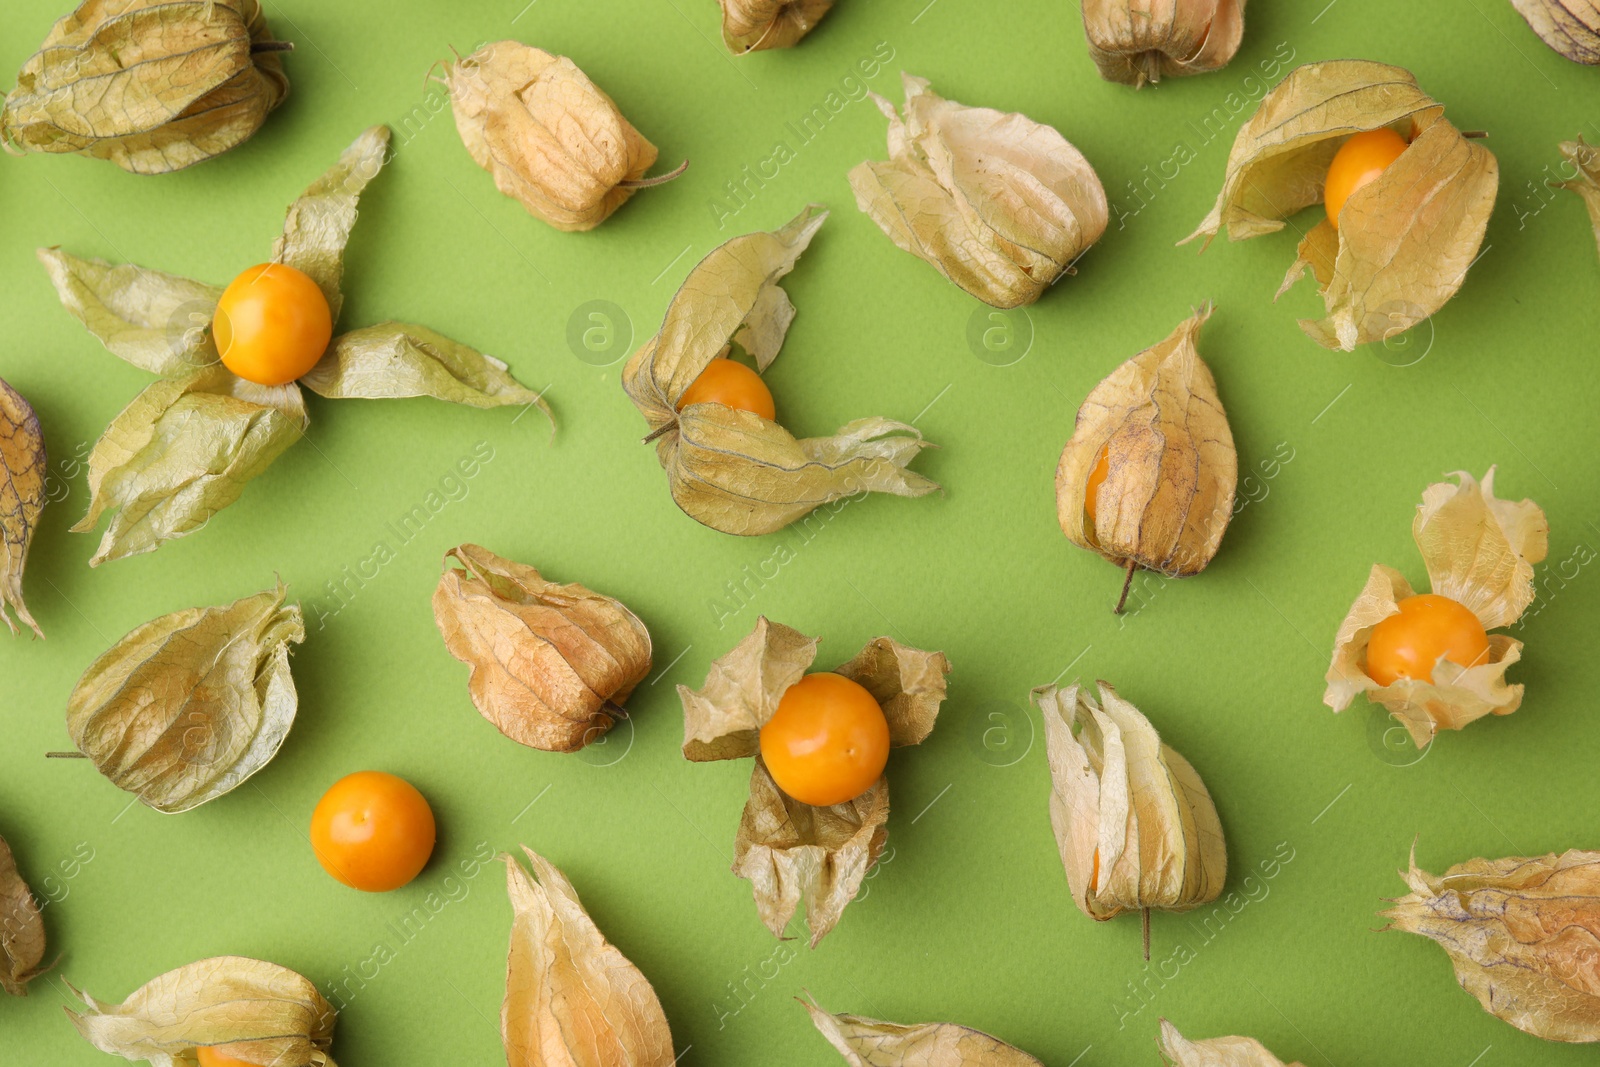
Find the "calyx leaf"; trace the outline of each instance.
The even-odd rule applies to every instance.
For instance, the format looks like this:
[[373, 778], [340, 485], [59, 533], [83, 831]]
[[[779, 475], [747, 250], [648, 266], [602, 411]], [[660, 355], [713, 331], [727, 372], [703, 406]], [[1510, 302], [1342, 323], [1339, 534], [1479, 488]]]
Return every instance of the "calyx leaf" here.
[[655, 992], [643, 974], [597, 929], [564, 873], [524, 845], [532, 875], [511, 855], [504, 855], [513, 917], [502, 1018], [502, 1033], [509, 1067], [671, 1067], [675, 1062], [669, 1026]]
[[218, 607], [188, 609], [157, 618], [133, 630], [91, 664], [68, 698], [67, 727], [75, 746], [114, 784], [164, 814], [182, 812], [229, 792], [267, 764], [276, 754], [293, 723], [298, 699], [288, 660], [289, 644], [304, 641], [304, 625], [299, 605], [285, 605], [283, 586]]
[[888, 121], [889, 161], [863, 162], [848, 175], [858, 205], [898, 247], [926, 261], [969, 294], [995, 307], [1010, 308], [1033, 303], [1105, 232], [1110, 216], [1104, 188], [1091, 165], [1058, 131], [1018, 114], [962, 105], [931, 92], [928, 80], [905, 74], [903, 119], [886, 98], [871, 96]]
[[0, 138], [11, 151], [74, 152], [111, 161], [131, 173], [154, 174], [178, 170], [217, 155], [249, 138], [286, 96], [289, 86], [277, 53], [293, 46], [273, 40], [257, 0], [87, 0], [54, 25], [39, 50], [25, 63], [0, 115]]
[[1593, 0], [1512, 0], [1512, 4], [1546, 45], [1569, 60], [1586, 65], [1600, 64], [1600, 5]]
[[[1233, 1036], [1194, 1041], [1187, 1040], [1167, 1019], [1162, 1019], [1158, 1047], [1164, 1062], [1172, 1067], [1285, 1067], [1284, 1063], [1264, 1047], [1260, 1042], [1250, 1038]], [[1297, 1062], [1286, 1067], [1304, 1067]]]
[[72, 992], [83, 1001], [83, 1009], [66, 1012], [79, 1033], [97, 1049], [131, 1060], [146, 1060], [155, 1065], [193, 1064], [198, 1047], [210, 1047], [227, 1056], [267, 1067], [336, 1067], [329, 1051], [337, 1013], [310, 981], [290, 969], [269, 962], [237, 956], [223, 956], [198, 961], [154, 978], [119, 1004], [106, 1003], [72, 987]]
[[897, 1024], [851, 1014], [830, 1014], [809, 1000], [801, 1000], [817, 1029], [851, 1067], [1044, 1067], [1035, 1057], [983, 1032], [950, 1023]]
[[793, 47], [832, 9], [835, 0], [720, 0], [722, 12], [722, 35], [727, 48], [736, 55], [761, 50]]
[[288, 209], [282, 232], [274, 244], [272, 261], [298, 269], [316, 281], [328, 302], [333, 321], [337, 323], [342, 305], [341, 283], [344, 251], [356, 219], [360, 195], [385, 162], [391, 136], [387, 125], [370, 126], [343, 152], [336, 163], [306, 189]]
[[31, 542], [45, 503], [45, 481], [48, 463], [42, 431], [36, 414], [24, 398], [0, 378], [0, 619], [14, 635], [19, 629], [10, 612], [42, 638], [44, 634], [24, 604], [23, 577]]
[[12, 852], [4, 838], [0, 836], [0, 988], [10, 995], [22, 997], [27, 995], [27, 983], [43, 972], [42, 962], [46, 948], [46, 936], [38, 903], [32, 891], [20, 874]]
[[1560, 150], [1565, 159], [1576, 171], [1576, 178], [1559, 183], [1559, 187], [1575, 192], [1581, 197], [1589, 214], [1597, 246], [1600, 247], [1600, 147], [1587, 144], [1581, 136], [1576, 140], [1561, 142]]
[[476, 708], [505, 735], [522, 744], [547, 751], [570, 752], [582, 748], [609, 730], [635, 687], [650, 673], [652, 641], [643, 623], [620, 602], [574, 583], [561, 584], [545, 580], [535, 568], [510, 561], [474, 544], [462, 544], [444, 554], [444, 571], [432, 599], [436, 623], [451, 655], [472, 667], [469, 688]]
[[1082, 11], [1090, 54], [1104, 79], [1141, 87], [1148, 82], [1159, 82], [1161, 77], [1200, 74], [1222, 69], [1234, 57], [1243, 37], [1245, 0], [1209, 0], [1180, 4], [1150, 0], [1084, 0]]

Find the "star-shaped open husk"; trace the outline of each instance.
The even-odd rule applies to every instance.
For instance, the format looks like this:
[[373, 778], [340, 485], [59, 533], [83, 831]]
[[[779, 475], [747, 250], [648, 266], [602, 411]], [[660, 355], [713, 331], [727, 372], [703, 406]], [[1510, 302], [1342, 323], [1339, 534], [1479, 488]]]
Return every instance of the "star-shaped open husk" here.
[[1141, 87], [1148, 82], [1159, 82], [1162, 76], [1181, 76], [1211, 72], [1225, 67], [1237, 52], [1243, 36], [1245, 0], [1186, 0], [1180, 4], [1167, 0], [1083, 0], [1082, 13], [1091, 56], [1104, 79]]
[[[788, 797], [773, 781], [759, 755], [759, 731], [774, 714], [785, 691], [804, 676], [815, 659], [819, 640], [761, 617], [752, 633], [711, 665], [705, 685], [698, 691], [678, 685], [685, 716], [684, 756], [693, 762], [755, 757], [748, 797], [735, 842], [734, 873], [751, 882], [760, 918], [780, 938], [804, 899], [812, 948], [833, 928], [885, 846], [889, 805], [886, 776], [855, 800], [826, 807], [807, 805]], [[864, 686], [883, 708], [894, 747], [919, 744], [931, 733], [945, 693], [949, 663], [943, 653], [912, 649], [886, 637], [878, 637], [834, 671]]]
[[[1492, 466], [1480, 483], [1464, 470], [1453, 473], [1458, 482], [1435, 483], [1426, 489], [1413, 524], [1413, 535], [1425, 562], [1432, 592], [1464, 604], [1487, 631], [1513, 625], [1534, 599], [1533, 566], [1544, 559], [1548, 549], [1548, 524], [1541, 509], [1529, 500], [1510, 502], [1494, 497]], [[1505, 683], [1505, 670], [1520, 659], [1523, 643], [1505, 634], [1489, 633], [1489, 654], [1484, 662], [1464, 667], [1442, 657], [1433, 669], [1431, 682], [1402, 678], [1385, 687], [1366, 673], [1366, 651], [1373, 627], [1398, 610], [1397, 602], [1414, 594], [1410, 585], [1397, 570], [1375, 564], [1364, 588], [1339, 628], [1323, 702], [1336, 712], [1344, 710], [1358, 693], [1386, 707], [1406, 728], [1418, 748], [1427, 746], [1439, 729], [1458, 730], [1487, 714], [1508, 715], [1521, 705], [1523, 685]]]
[[722, 12], [722, 35], [727, 48], [736, 55], [754, 51], [792, 47], [811, 31], [832, 8], [835, 0], [720, 0]]
[[1326, 348], [1347, 350], [1396, 335], [1437, 311], [1459, 289], [1480, 248], [1499, 183], [1496, 157], [1443, 119], [1443, 106], [1422, 91], [1408, 70], [1368, 61], [1339, 60], [1308, 64], [1296, 69], [1264, 97], [1254, 115], [1240, 128], [1228, 160], [1224, 185], [1210, 214], [1184, 242], [1226, 230], [1231, 241], [1279, 231], [1289, 216], [1322, 200], [1328, 167], [1343, 142], [1356, 133], [1390, 127], [1406, 138], [1410, 145], [1378, 178], [1352, 193], [1344, 204], [1337, 229], [1326, 218], [1305, 234], [1279, 295], [1310, 268], [1324, 298], [1327, 318], [1299, 322], [1307, 334]]
[[1600, 5], [1593, 0], [1512, 0], [1512, 4], [1546, 45], [1569, 60], [1586, 65], [1600, 64]]
[[1573, 179], [1559, 183], [1559, 187], [1575, 192], [1582, 198], [1589, 215], [1596, 243], [1600, 248], [1600, 147], [1587, 144], [1581, 136], [1577, 140], [1560, 143], [1560, 151], [1567, 162], [1577, 173]]
[[986, 1033], [951, 1023], [896, 1024], [853, 1014], [829, 1014], [810, 1000], [801, 1000], [816, 1028], [851, 1067], [1044, 1067], [1038, 1059]]
[[32, 891], [20, 873], [9, 845], [0, 836], [0, 989], [13, 996], [27, 996], [27, 983], [43, 973], [42, 963], [46, 948], [46, 936], [38, 903]]
[[[1162, 1019], [1160, 1036], [1157, 1043], [1164, 1062], [1172, 1067], [1286, 1067], [1284, 1063], [1270, 1052], [1258, 1041], [1247, 1037], [1231, 1036], [1195, 1041], [1187, 1040], [1168, 1020]], [[1287, 1067], [1304, 1067], [1297, 1061]]]

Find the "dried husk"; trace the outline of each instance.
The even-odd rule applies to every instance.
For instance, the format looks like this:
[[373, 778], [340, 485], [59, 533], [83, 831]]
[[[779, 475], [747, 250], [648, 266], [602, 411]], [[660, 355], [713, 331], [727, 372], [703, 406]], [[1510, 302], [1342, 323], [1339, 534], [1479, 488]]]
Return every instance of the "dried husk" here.
[[752, 357], [758, 370], [765, 371], [776, 357], [796, 311], [780, 284], [828, 214], [813, 204], [777, 232], [740, 235], [713, 251], [692, 270], [669, 305], [661, 330], [633, 355], [623, 373], [623, 387], [645, 418], [676, 504], [693, 519], [721, 532], [752, 536], [777, 531], [827, 503], [872, 492], [918, 497], [939, 489], [936, 483], [905, 468], [927, 444], [915, 427], [881, 417], [852, 421], [830, 437], [797, 439], [776, 422], [714, 403], [694, 404], [679, 412], [676, 403], [708, 364], [735, 344]]
[[4, 838], [0, 836], [0, 989], [13, 996], [27, 996], [27, 983], [40, 975], [46, 969], [41, 966], [46, 948], [46, 937], [38, 903], [32, 891], [20, 874], [11, 850]]
[[[1464, 471], [1453, 472], [1457, 483], [1439, 482], [1427, 487], [1412, 526], [1429, 575], [1431, 591], [1459, 602], [1472, 611], [1487, 631], [1516, 623], [1534, 598], [1533, 568], [1548, 552], [1548, 524], [1543, 511], [1530, 501], [1510, 502], [1494, 497], [1492, 466], [1480, 482]], [[1336, 712], [1344, 710], [1358, 693], [1387, 708], [1403, 724], [1419, 749], [1428, 745], [1439, 729], [1458, 730], [1487, 714], [1506, 715], [1519, 709], [1524, 686], [1505, 683], [1505, 670], [1520, 659], [1522, 643], [1506, 634], [1490, 633], [1488, 659], [1474, 666], [1462, 666], [1443, 658], [1434, 666], [1432, 683], [1401, 678], [1385, 688], [1365, 672], [1365, 655], [1373, 627], [1399, 610], [1397, 603], [1415, 592], [1398, 570], [1374, 564], [1366, 585], [1338, 629], [1323, 702]]]
[[951, 1023], [897, 1024], [851, 1014], [830, 1014], [811, 1001], [801, 1000], [815, 1027], [851, 1067], [1043, 1067], [1042, 1063], [1034, 1057], [983, 1032]]
[[727, 48], [736, 55], [761, 50], [793, 47], [833, 8], [834, 0], [720, 0], [722, 12], [722, 35]]
[[1245, 0], [1161, 0], [1084, 0], [1082, 12], [1091, 57], [1105, 80], [1142, 87], [1148, 82], [1159, 82], [1162, 76], [1182, 76], [1211, 72], [1225, 67], [1237, 52], [1243, 36]]
[[112, 161], [129, 172], [148, 174], [171, 172], [208, 159], [248, 139], [287, 95], [289, 85], [277, 53], [291, 46], [273, 40], [257, 0], [86, 0], [74, 12], [55, 23], [39, 51], [25, 63], [0, 115], [0, 137], [9, 151], [73, 152]]
[[492, 175], [498, 190], [520, 202], [531, 214], [561, 231], [588, 231], [603, 222], [626, 201], [657, 159], [658, 150], [625, 119], [613, 101], [570, 60], [516, 41], [506, 40], [487, 44], [469, 56], [446, 65], [446, 81], [459, 134], [473, 160]]
[[73, 987], [72, 992], [82, 1000], [86, 1010], [66, 1012], [79, 1033], [99, 1050], [131, 1060], [144, 1060], [158, 1067], [194, 1065], [197, 1047], [210, 1046], [235, 1059], [265, 1067], [336, 1067], [329, 1051], [337, 1013], [310, 981], [290, 969], [269, 962], [232, 955], [200, 960], [154, 978], [119, 1004], [104, 1003]]
[[1052, 781], [1051, 819], [1075, 904], [1089, 917], [1103, 921], [1127, 911], [1154, 909], [1183, 912], [1216, 899], [1223, 888], [1227, 869], [1226, 844], [1214, 804], [1196, 770], [1178, 753], [1163, 743], [1148, 720], [1104, 681], [1098, 683], [1100, 703], [1078, 685], [1039, 687], [1032, 694], [1043, 715]]
[[620, 602], [574, 583], [561, 584], [545, 580], [535, 568], [504, 559], [475, 544], [463, 544], [445, 552], [443, 573], [433, 596], [434, 616], [449, 653], [471, 667], [469, 690], [476, 708], [507, 737], [530, 747], [555, 752], [575, 752], [610, 730], [634, 688], [650, 673], [652, 645], [644, 624]]
[[1279, 231], [1287, 217], [1323, 200], [1326, 172], [1338, 148], [1354, 133], [1391, 126], [1411, 145], [1379, 178], [1353, 193], [1344, 204], [1337, 231], [1325, 218], [1305, 235], [1279, 295], [1310, 268], [1323, 295], [1327, 318], [1300, 321], [1303, 331], [1324, 347], [1349, 351], [1361, 344], [1388, 339], [1435, 313], [1460, 287], [1479, 251], [1498, 187], [1498, 165], [1492, 152], [1465, 137], [1443, 117], [1443, 106], [1421, 91], [1409, 71], [1369, 61], [1340, 60], [1303, 65], [1267, 94], [1237, 135], [1228, 161], [1224, 186], [1209, 216], [1182, 243], [1226, 229], [1232, 241]]
[[1449, 953], [1458, 983], [1490, 1013], [1525, 1032], [1554, 1042], [1600, 1042], [1600, 852], [1576, 850], [1530, 858], [1474, 859], [1452, 866], [1440, 877], [1418, 869], [1413, 851], [1408, 870], [1403, 876], [1412, 891], [1383, 913], [1393, 928], [1431, 938]]
[[508, 958], [506, 994], [502, 1009], [502, 1033], [509, 1067], [671, 1067], [675, 1062], [668, 1022], [648, 979], [600, 932], [583, 908], [572, 885], [561, 871], [524, 845], [533, 877], [511, 855], [505, 855], [513, 921]]
[[1600, 5], [1593, 0], [1511, 0], [1512, 4], [1546, 45], [1569, 60], [1586, 65], [1600, 64]]
[[136, 795], [147, 806], [165, 813], [180, 813], [227, 793], [266, 765], [274, 757], [294, 722], [298, 698], [289, 665], [289, 644], [304, 641], [304, 625], [299, 605], [286, 604], [282, 585], [224, 606], [188, 609], [157, 618], [131, 631], [91, 665], [74, 688], [67, 707], [67, 728], [75, 746], [115, 785]]
[[[1233, 1036], [1194, 1041], [1187, 1040], [1168, 1020], [1162, 1019], [1158, 1047], [1164, 1062], [1172, 1067], [1286, 1067], [1284, 1063], [1265, 1048], [1260, 1042], [1250, 1038]], [[1287, 1067], [1304, 1067], [1297, 1061]]]
[[17, 622], [25, 624], [41, 639], [44, 634], [26, 607], [23, 596], [23, 577], [30, 546], [45, 503], [44, 485], [48, 463], [42, 431], [36, 414], [28, 402], [5, 381], [0, 378], [0, 619], [13, 635], [19, 632]]
[[[782, 793], [759, 758], [759, 731], [775, 712], [785, 690], [801, 678], [814, 661], [819, 640], [760, 617], [752, 634], [711, 664], [706, 683], [699, 691], [678, 685], [685, 716], [684, 757], [696, 762], [756, 756], [747, 801], [736, 838], [733, 872], [750, 881], [762, 921], [780, 938], [804, 899], [812, 948], [833, 928], [885, 846], [889, 805], [886, 777], [866, 793], [846, 803], [825, 807], [805, 805]], [[880, 636], [834, 671], [864, 686], [884, 709], [893, 746], [920, 744], [931, 732], [945, 694], [949, 663], [943, 653], [921, 651]]]
[[[1190, 577], [1202, 571], [1216, 553], [1232, 515], [1237, 479], [1237, 456], [1231, 430], [1210, 370], [1197, 352], [1197, 338], [1212, 309], [1208, 304], [1178, 326], [1169, 337], [1122, 364], [1090, 392], [1077, 414], [1073, 433], [1063, 450], [1055, 476], [1059, 522], [1068, 539], [1121, 567], [1143, 567], [1173, 577]], [[1108, 474], [1098, 490], [1094, 527], [1086, 523], [1087, 484], [1103, 449], [1108, 451]]]
[[969, 294], [997, 308], [1011, 308], [1034, 303], [1104, 232], [1110, 219], [1105, 191], [1092, 166], [1060, 133], [1023, 115], [961, 105], [932, 93], [928, 80], [904, 74], [904, 119], [889, 101], [873, 93], [872, 98], [889, 121], [889, 161], [861, 163], [848, 174], [858, 205], [898, 247], [925, 260]]
[[1586, 143], [1581, 136], [1577, 140], [1562, 142], [1559, 147], [1562, 155], [1578, 173], [1573, 180], [1557, 183], [1559, 187], [1575, 192], [1582, 198], [1589, 214], [1597, 246], [1600, 247], [1600, 148]]

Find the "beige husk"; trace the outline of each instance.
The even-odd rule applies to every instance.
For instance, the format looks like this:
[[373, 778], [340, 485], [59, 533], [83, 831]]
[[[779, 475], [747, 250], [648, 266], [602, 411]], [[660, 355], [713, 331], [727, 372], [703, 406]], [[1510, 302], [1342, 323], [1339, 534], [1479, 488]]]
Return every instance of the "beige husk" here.
[[1600, 148], [1586, 143], [1581, 136], [1577, 140], [1562, 142], [1559, 147], [1564, 158], [1577, 172], [1576, 177], [1565, 182], [1557, 183], [1558, 187], [1575, 192], [1582, 198], [1589, 215], [1597, 248], [1600, 248]]
[[277, 53], [293, 46], [273, 40], [257, 0], [86, 0], [73, 13], [57, 21], [38, 52], [25, 63], [0, 115], [0, 140], [9, 151], [73, 152], [111, 161], [131, 173], [168, 173], [210, 158], [250, 138], [290, 89]]
[[[1426, 488], [1412, 528], [1430, 579], [1430, 591], [1461, 603], [1473, 612], [1487, 631], [1516, 623], [1534, 598], [1533, 568], [1548, 552], [1548, 523], [1541, 509], [1530, 501], [1510, 502], [1494, 497], [1492, 466], [1480, 482], [1466, 471], [1453, 472], [1457, 483], [1440, 482]], [[1503, 634], [1489, 633], [1489, 654], [1485, 662], [1465, 667], [1443, 658], [1434, 666], [1432, 682], [1401, 678], [1385, 688], [1365, 672], [1365, 655], [1373, 627], [1399, 610], [1396, 602], [1414, 594], [1410, 585], [1396, 569], [1374, 564], [1366, 585], [1338, 629], [1323, 701], [1336, 712], [1346, 709], [1358, 693], [1387, 708], [1405, 727], [1419, 749], [1428, 745], [1439, 729], [1458, 730], [1487, 714], [1508, 715], [1520, 706], [1524, 686], [1505, 684], [1505, 670], [1520, 659], [1522, 642]]]
[[1474, 859], [1452, 866], [1443, 876], [1434, 876], [1416, 867], [1414, 847], [1408, 871], [1402, 874], [1411, 890], [1382, 915], [1397, 929], [1431, 938], [1448, 952], [1460, 986], [1479, 1000], [1485, 1010], [1523, 1031], [1548, 1040], [1568, 1042], [1600, 1042], [1600, 978], [1594, 965], [1600, 941], [1600, 852], [1574, 850], [1532, 858]]
[[675, 503], [694, 520], [728, 534], [755, 535], [777, 531], [824, 505], [874, 492], [920, 497], [938, 489], [937, 484], [906, 467], [927, 444], [915, 427], [881, 417], [852, 421], [830, 437], [797, 439], [776, 422], [719, 404], [699, 403], [676, 409], [684, 393], [712, 360], [725, 355], [733, 344], [749, 354], [759, 372], [766, 370], [777, 356], [796, 310], [780, 285], [827, 216], [825, 209], [812, 204], [780, 230], [739, 236], [712, 251], [689, 274], [669, 305], [661, 330], [633, 355], [623, 373], [623, 388], [645, 418]]
[[652, 641], [643, 623], [620, 602], [579, 585], [546, 581], [535, 568], [505, 559], [470, 542], [451, 549], [444, 556], [444, 570], [432, 599], [435, 620], [449, 653], [471, 667], [469, 692], [480, 713], [508, 737], [530, 747], [555, 752], [575, 752], [610, 730], [635, 686], [650, 673]]
[[1110, 217], [1105, 192], [1091, 164], [1056, 130], [1020, 115], [948, 101], [931, 91], [928, 80], [905, 74], [903, 119], [888, 100], [872, 93], [872, 98], [888, 120], [889, 161], [861, 163], [848, 174], [858, 205], [898, 247], [925, 260], [966, 292], [995, 307], [1010, 308], [1034, 303], [1105, 231]]
[[[1180, 325], [1169, 337], [1122, 364], [1090, 393], [1077, 413], [1073, 434], [1063, 449], [1056, 475], [1057, 518], [1068, 539], [1121, 567], [1138, 566], [1178, 578], [1197, 574], [1214, 558], [1232, 515], [1237, 478], [1237, 457], [1231, 430], [1210, 370], [1198, 354], [1196, 340], [1212, 309], [1209, 303]], [[1087, 483], [1105, 449], [1109, 471], [1098, 491], [1093, 529], [1086, 522]]]
[[198, 961], [156, 977], [118, 1004], [107, 1003], [69, 986], [87, 1010], [66, 1011], [79, 1033], [99, 1050], [131, 1060], [149, 1060], [152, 1064], [193, 1065], [198, 1046], [217, 1046], [226, 1055], [265, 1067], [336, 1067], [330, 1052], [336, 1013], [311, 982], [288, 968], [256, 959], [226, 956]]
[[[760, 617], [752, 634], [711, 664], [705, 685], [698, 691], [678, 685], [685, 718], [683, 753], [691, 762], [756, 757], [747, 800], [736, 837], [734, 873], [750, 881], [762, 921], [780, 938], [804, 899], [812, 948], [833, 928], [884, 848], [889, 805], [886, 777], [881, 779], [866, 793], [846, 803], [822, 808], [804, 804], [782, 793], [759, 758], [759, 731], [775, 712], [785, 691], [807, 673], [816, 655], [818, 640]], [[931, 733], [945, 693], [949, 663], [943, 653], [922, 651], [879, 636], [834, 671], [864, 686], [884, 709], [893, 746], [917, 745]]]
[[524, 845], [532, 875], [512, 855], [503, 855], [513, 915], [501, 1025], [508, 1067], [671, 1067], [676, 1062], [668, 1024], [658, 999], [648, 980], [596, 927], [564, 873]]
[[1600, 6], [1593, 0], [1512, 0], [1512, 4], [1546, 45], [1569, 60], [1586, 65], [1600, 64]]
[[801, 1000], [816, 1028], [851, 1067], [1043, 1067], [1040, 1060], [983, 1032], [950, 1023], [897, 1024], [851, 1014], [830, 1014], [810, 1000]]
[[1180, 76], [1212, 72], [1229, 64], [1243, 37], [1245, 0], [1083, 0], [1082, 13], [1091, 56], [1104, 79], [1141, 87], [1148, 82], [1158, 82], [1162, 76]]
[[[1285, 1067], [1284, 1063], [1253, 1038], [1233, 1036], [1194, 1041], [1187, 1040], [1166, 1018], [1160, 1022], [1161, 1029], [1157, 1044], [1164, 1061], [1172, 1067]], [[1298, 1061], [1286, 1067], [1304, 1067]]]
[[38, 903], [31, 889], [20, 874], [10, 847], [4, 838], [0, 836], [0, 988], [10, 995], [22, 997], [27, 995], [27, 983], [43, 972], [42, 962], [46, 948], [46, 936]]
[[754, 51], [792, 47], [814, 28], [833, 6], [835, 0], [720, 0], [722, 12], [722, 35], [727, 48], [736, 55]]
[[19, 632], [17, 622], [27, 625], [39, 638], [44, 635], [27, 608], [23, 596], [23, 577], [30, 546], [45, 503], [45, 484], [48, 462], [40, 421], [29, 403], [4, 380], [0, 378], [0, 619], [13, 635]]
[[1289, 216], [1323, 200], [1325, 175], [1336, 151], [1353, 134], [1389, 126], [1408, 139], [1409, 147], [1380, 177], [1349, 196], [1336, 229], [1325, 219], [1305, 234], [1279, 295], [1310, 268], [1325, 302], [1327, 318], [1299, 322], [1307, 334], [1324, 347], [1349, 351], [1361, 344], [1387, 339], [1433, 314], [1460, 288], [1479, 251], [1498, 187], [1498, 166], [1493, 154], [1443, 119], [1443, 106], [1424, 94], [1409, 71], [1369, 61], [1341, 60], [1303, 65], [1265, 96], [1254, 115], [1240, 128], [1228, 160], [1224, 185], [1210, 214], [1183, 243], [1227, 229], [1231, 241], [1279, 231]]
[[1092, 919], [1106, 920], [1128, 911], [1160, 910], [1184, 911], [1216, 899], [1222, 891], [1227, 868], [1226, 845], [1214, 804], [1197, 772], [1181, 755], [1163, 743], [1148, 720], [1104, 681], [1098, 683], [1100, 703], [1078, 685], [1040, 687], [1032, 695], [1043, 715], [1052, 783], [1050, 815], [1075, 905]]

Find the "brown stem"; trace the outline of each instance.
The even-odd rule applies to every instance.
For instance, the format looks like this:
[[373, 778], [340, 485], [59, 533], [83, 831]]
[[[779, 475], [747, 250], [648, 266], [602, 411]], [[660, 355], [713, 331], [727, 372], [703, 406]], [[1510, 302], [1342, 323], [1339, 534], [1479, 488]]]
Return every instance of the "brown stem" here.
[[624, 180], [617, 183], [618, 187], [631, 190], [655, 187], [672, 181], [681, 176], [689, 168], [689, 161], [685, 160], [677, 167], [669, 173], [652, 178], [634, 179]]
[[83, 753], [78, 751], [51, 751], [44, 754], [46, 758], [61, 759], [85, 759], [89, 758]]
[[1125, 581], [1118, 600], [1113, 610], [1114, 614], [1122, 615], [1131, 586], [1131, 582], [1138, 565], [1136, 561], [1130, 559], [1127, 564]]
[[630, 717], [625, 708], [608, 697], [602, 704], [603, 710], [617, 720], [626, 719]]
[[1142, 921], [1143, 955], [1145, 961], [1150, 960], [1150, 909], [1145, 907], [1142, 911]]
[[642, 439], [642, 443], [649, 443], [664, 435], [671, 430], [676, 428], [678, 424], [675, 419], [653, 431]]
[[1162, 52], [1153, 49], [1142, 52], [1135, 62], [1136, 70], [1136, 88], [1142, 88], [1146, 83], [1159, 84], [1164, 56]]
[[292, 42], [284, 41], [260, 41], [251, 43], [250, 50], [251, 55], [256, 54], [293, 51], [295, 46]]
[[1471, 131], [1462, 131], [1461, 137], [1472, 139], [1478, 139], [1489, 137], [1488, 131], [1482, 130], [1473, 130]]

